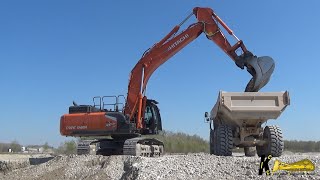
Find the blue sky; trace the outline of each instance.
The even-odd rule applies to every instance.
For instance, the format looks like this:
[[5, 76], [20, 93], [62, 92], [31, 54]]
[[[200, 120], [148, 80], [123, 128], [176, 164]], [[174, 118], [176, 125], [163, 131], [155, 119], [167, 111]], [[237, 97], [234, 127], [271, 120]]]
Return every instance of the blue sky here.
[[[291, 96], [291, 104], [277, 121], [271, 120], [267, 124], [277, 124], [282, 128], [286, 139], [310, 140], [320, 140], [319, 97], [320, 87], [319, 83], [320, 71], [319, 55], [320, 29], [319, 19], [320, 15], [320, 1], [314, 1], [214, 1], [111, 1], [0, 1], [0, 81], [1, 85], [0, 104], [0, 142], [9, 142], [15, 139], [24, 144], [39, 144], [47, 142], [55, 146], [68, 139], [59, 134], [59, 117], [66, 112], [74, 100], [80, 104], [91, 104], [92, 96], [125, 94], [126, 96], [129, 73], [144, 51], [163, 38], [173, 27], [181, 22], [196, 6], [212, 8], [244, 42], [248, 49], [257, 56], [270, 55], [276, 62], [276, 69], [269, 84], [261, 91], [289, 91]], [[209, 129], [203, 118], [204, 111], [210, 111], [216, 101], [219, 90], [230, 91], [243, 91], [251, 76], [245, 71], [240, 69], [213, 43], [203, 35], [191, 43], [160, 67], [148, 81], [147, 97], [159, 100], [164, 129], [198, 135], [207, 139], [209, 135]], [[181, 29], [196, 21], [194, 16]]]

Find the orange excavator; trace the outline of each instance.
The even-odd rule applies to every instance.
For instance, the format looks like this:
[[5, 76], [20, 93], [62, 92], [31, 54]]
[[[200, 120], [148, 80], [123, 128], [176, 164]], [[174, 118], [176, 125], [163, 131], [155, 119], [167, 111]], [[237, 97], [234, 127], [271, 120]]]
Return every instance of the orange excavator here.
[[[142, 57], [131, 71], [127, 97], [122, 96], [106, 96], [93, 98], [93, 105], [78, 105], [75, 103], [69, 107], [69, 113], [62, 116], [60, 122], [60, 133], [65, 136], [82, 137], [90, 136], [95, 137], [99, 136], [104, 137], [92, 142], [100, 144], [96, 154], [109, 155], [113, 155], [120, 154], [142, 156], [156, 156], [161, 155], [164, 151], [164, 143], [154, 138], [141, 137], [141, 135], [156, 134], [162, 130], [162, 123], [157, 101], [147, 98], [145, 94], [148, 81], [154, 71], [171, 57], [191, 42], [197, 38], [200, 34], [204, 33], [208, 39], [212, 41], [222, 49], [235, 63], [239, 68], [244, 69], [245, 66], [248, 72], [253, 76], [246, 87], [245, 91], [250, 92], [256, 92], [268, 83], [274, 68], [274, 63], [272, 58], [266, 56], [258, 58], [248, 51], [243, 42], [236, 37], [233, 32], [215, 13], [212, 9], [206, 8], [196, 7], [191, 14], [178, 25], [177, 25], [160, 41], [144, 52]], [[189, 26], [184, 30], [178, 33], [180, 26], [186, 22], [194, 14], [198, 21]], [[237, 42], [233, 45], [231, 45], [219, 27], [223, 27], [229, 34], [235, 38]], [[237, 55], [236, 50], [242, 49], [241, 55]], [[110, 103], [111, 98], [114, 98], [114, 102]]]

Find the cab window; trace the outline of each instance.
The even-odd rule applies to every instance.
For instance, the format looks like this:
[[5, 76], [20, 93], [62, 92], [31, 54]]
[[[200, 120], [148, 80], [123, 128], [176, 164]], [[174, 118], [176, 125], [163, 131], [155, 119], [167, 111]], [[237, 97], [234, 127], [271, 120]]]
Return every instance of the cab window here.
[[145, 121], [146, 122], [144, 123], [149, 124], [153, 116], [152, 115], [152, 111], [150, 107], [151, 106], [147, 106], [145, 112], [145, 117], [144, 115]]

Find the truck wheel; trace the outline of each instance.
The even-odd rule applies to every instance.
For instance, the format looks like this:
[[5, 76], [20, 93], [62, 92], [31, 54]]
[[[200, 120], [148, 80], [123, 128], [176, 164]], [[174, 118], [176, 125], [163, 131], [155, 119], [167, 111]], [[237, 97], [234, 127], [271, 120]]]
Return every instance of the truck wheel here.
[[210, 135], [209, 142], [210, 154], [214, 154], [213, 148], [214, 150], [214, 146], [213, 142], [214, 144], [213, 137], [213, 130], [210, 129]]
[[233, 136], [231, 127], [225, 125], [221, 125], [217, 127], [216, 132], [216, 137], [214, 145], [215, 149], [215, 153], [213, 154], [220, 156], [230, 156], [232, 155], [233, 141]]
[[216, 137], [215, 132], [214, 130], [210, 130], [210, 154], [215, 154], [215, 149], [213, 148], [215, 148], [214, 144], [216, 143], [216, 139], [215, 141]]
[[255, 156], [256, 152], [256, 151], [255, 147], [244, 147], [244, 150], [245, 156], [250, 157], [251, 157]]
[[277, 157], [281, 156], [284, 148], [284, 145], [282, 132], [279, 126], [266, 126], [264, 129], [263, 138], [266, 142], [266, 144], [262, 146], [257, 146], [257, 153], [260, 158], [263, 154], [264, 155], [267, 157], [268, 155], [272, 155], [272, 157]]

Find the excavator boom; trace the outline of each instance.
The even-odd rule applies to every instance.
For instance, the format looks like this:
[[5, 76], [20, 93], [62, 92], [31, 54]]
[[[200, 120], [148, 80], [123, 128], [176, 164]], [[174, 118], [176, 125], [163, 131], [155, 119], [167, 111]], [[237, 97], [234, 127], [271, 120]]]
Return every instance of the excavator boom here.
[[[246, 66], [248, 71], [253, 77], [248, 84], [245, 91], [253, 92], [257, 91], [267, 84], [274, 69], [274, 63], [271, 57], [260, 57], [258, 58], [248, 51], [243, 42], [236, 37], [231, 29], [216, 15], [212, 9], [197, 7], [193, 9], [193, 13], [190, 15], [178, 25], [174, 27], [170, 33], [152, 47], [145, 52], [142, 57], [132, 70], [130, 76], [126, 105], [124, 112], [130, 119], [135, 122], [138, 129], [143, 127], [142, 122], [144, 111], [144, 105], [147, 98], [146, 98], [144, 94], [146, 86], [150, 77], [155, 70], [170, 58], [191, 42], [197, 38], [200, 34], [204, 33], [208, 39], [212, 41], [220, 47], [236, 64], [236, 65], [242, 69]], [[192, 24], [185, 30], [178, 34], [180, 27], [191, 15], [195, 15], [198, 21], [197, 23]], [[231, 45], [218, 25], [219, 24], [231, 35], [238, 41], [232, 46]], [[239, 57], [236, 52], [240, 47], [243, 52]]]

